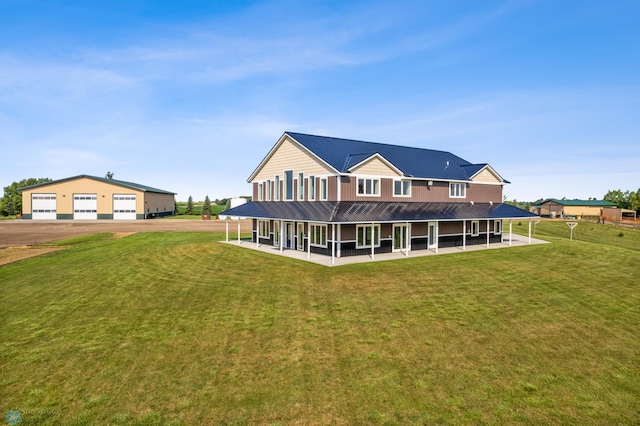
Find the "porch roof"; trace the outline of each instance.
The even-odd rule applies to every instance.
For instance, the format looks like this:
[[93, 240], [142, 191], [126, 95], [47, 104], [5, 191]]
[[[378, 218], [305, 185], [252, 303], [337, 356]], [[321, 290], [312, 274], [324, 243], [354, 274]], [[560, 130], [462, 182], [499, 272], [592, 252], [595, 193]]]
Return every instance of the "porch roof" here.
[[329, 223], [406, 222], [505, 219], [527, 219], [539, 216], [507, 204], [476, 203], [418, 202], [365, 202], [353, 201], [331, 202], [327, 201], [311, 202], [284, 202], [250, 202], [220, 213], [219, 217], [224, 219], [228, 216], [239, 217]]

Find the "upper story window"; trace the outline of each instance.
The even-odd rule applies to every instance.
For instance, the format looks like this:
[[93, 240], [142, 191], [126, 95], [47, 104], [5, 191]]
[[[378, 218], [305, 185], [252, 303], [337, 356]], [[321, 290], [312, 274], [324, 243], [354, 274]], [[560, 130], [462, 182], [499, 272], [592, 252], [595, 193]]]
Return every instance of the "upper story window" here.
[[274, 199], [275, 201], [279, 201], [280, 199], [280, 179], [279, 175], [276, 175], [274, 179]]
[[327, 186], [328, 186], [327, 178], [321, 178], [320, 181], [320, 200], [325, 201], [328, 199], [328, 190]]
[[465, 198], [466, 196], [466, 184], [464, 183], [450, 183], [450, 193], [449, 197], [452, 198]]
[[284, 172], [284, 190], [285, 200], [293, 200], [293, 170], [289, 170]]
[[402, 196], [407, 197], [411, 196], [411, 181], [409, 180], [398, 180], [394, 181], [394, 196]]
[[308, 192], [309, 190], [308, 199], [311, 200], [315, 200], [315, 191], [316, 193], [315, 184], [315, 176], [310, 176], [308, 179]]
[[258, 201], [263, 201], [263, 183], [258, 183]]
[[271, 201], [272, 197], [272, 184], [271, 180], [267, 180], [266, 185], [266, 199], [267, 201]]
[[304, 199], [304, 173], [300, 172], [298, 175], [298, 200], [303, 201]]
[[374, 178], [358, 178], [357, 195], [372, 196], [380, 196], [380, 179]]

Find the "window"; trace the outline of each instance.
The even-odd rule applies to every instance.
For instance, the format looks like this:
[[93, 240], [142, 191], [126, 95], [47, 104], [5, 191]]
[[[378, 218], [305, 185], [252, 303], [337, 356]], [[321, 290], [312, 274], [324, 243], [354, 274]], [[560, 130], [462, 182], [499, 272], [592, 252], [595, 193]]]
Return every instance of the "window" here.
[[466, 196], [466, 184], [464, 183], [450, 183], [450, 198], [465, 198]]
[[502, 221], [500, 220], [495, 220], [494, 223], [494, 234], [497, 235], [501, 234], [502, 232]]
[[359, 178], [358, 181], [357, 194], [367, 196], [376, 195], [380, 195], [380, 180], [373, 178]]
[[328, 199], [327, 182], [327, 178], [321, 178], [320, 181], [320, 200], [325, 201]]
[[470, 232], [471, 230], [471, 236], [478, 236], [479, 234], [479, 221], [472, 221], [471, 223], [471, 227]]
[[293, 200], [293, 173], [292, 169], [284, 172], [284, 184], [285, 200]]
[[269, 238], [269, 221], [265, 220], [259, 220], [258, 223], [258, 232], [260, 237], [263, 238]]
[[309, 200], [315, 200], [315, 176], [310, 176], [308, 179], [308, 189], [309, 193], [308, 196]]
[[318, 247], [327, 247], [327, 225], [317, 224], [310, 224], [310, 245]]
[[272, 195], [272, 184], [271, 180], [267, 180], [266, 186], [267, 184], [266, 191], [266, 199], [267, 201], [271, 201]]
[[279, 175], [277, 175], [275, 176], [274, 185], [274, 199], [275, 201], [279, 201], [280, 199], [280, 179]]
[[394, 181], [394, 196], [405, 196], [407, 197], [411, 195], [411, 181], [409, 180], [398, 180]]
[[279, 244], [280, 223], [280, 221], [274, 221], [273, 224], [274, 228], [273, 235], [273, 244], [276, 246], [280, 245]]
[[263, 201], [263, 183], [258, 183], [258, 201]]
[[[356, 248], [364, 248], [371, 247], [371, 237], [372, 225], [357, 225], [357, 241]], [[380, 244], [380, 225], [373, 225], [374, 235], [374, 246], [379, 248]]]
[[300, 172], [298, 175], [298, 200], [303, 201], [304, 199], [304, 173]]

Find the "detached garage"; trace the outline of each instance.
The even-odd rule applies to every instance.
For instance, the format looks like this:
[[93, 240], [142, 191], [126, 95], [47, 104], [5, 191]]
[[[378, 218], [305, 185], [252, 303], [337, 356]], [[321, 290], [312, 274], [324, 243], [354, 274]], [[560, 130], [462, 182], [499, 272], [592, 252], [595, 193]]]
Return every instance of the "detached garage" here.
[[44, 220], [95, 220], [99, 219], [132, 220], [167, 216], [174, 215], [175, 199], [175, 193], [135, 183], [86, 175], [72, 177], [21, 188], [23, 204], [22, 215], [23, 219]]

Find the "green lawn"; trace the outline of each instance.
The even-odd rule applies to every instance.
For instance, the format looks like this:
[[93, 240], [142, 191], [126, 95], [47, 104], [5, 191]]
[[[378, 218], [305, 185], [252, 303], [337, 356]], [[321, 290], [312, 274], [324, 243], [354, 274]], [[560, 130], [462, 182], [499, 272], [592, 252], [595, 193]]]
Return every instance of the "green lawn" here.
[[[225, 235], [214, 233], [140, 233], [121, 239], [84, 239], [61, 251], [0, 267], [1, 298], [0, 359], [2, 366], [1, 409], [22, 411], [23, 424], [264, 424], [268, 425], [309, 424], [637, 424], [640, 416], [640, 248], [638, 231], [577, 227], [577, 239], [569, 243], [561, 224], [540, 222], [535, 236], [550, 239], [552, 244], [434, 256], [329, 268], [217, 243]], [[514, 225], [514, 232], [526, 231], [526, 224]]]

